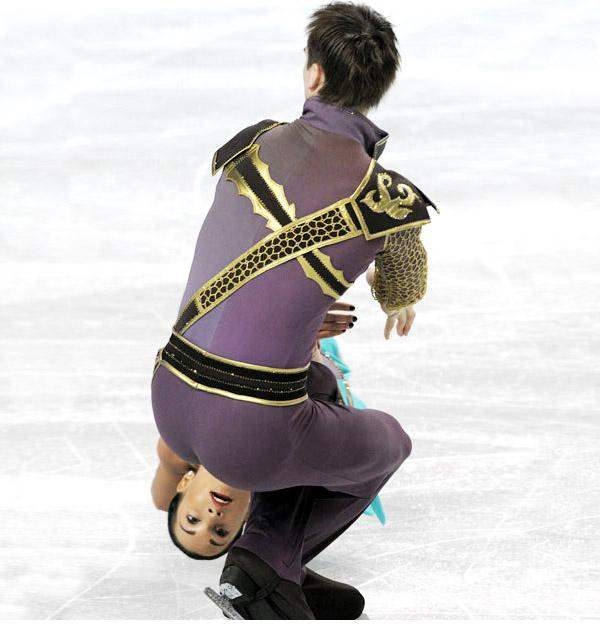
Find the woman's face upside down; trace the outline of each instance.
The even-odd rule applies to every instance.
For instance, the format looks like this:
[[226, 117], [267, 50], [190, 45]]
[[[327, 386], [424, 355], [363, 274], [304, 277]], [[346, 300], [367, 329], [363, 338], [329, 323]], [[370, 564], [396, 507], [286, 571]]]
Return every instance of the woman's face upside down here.
[[182, 478], [177, 487], [177, 491], [182, 497], [178, 506], [173, 529], [179, 541], [186, 549], [203, 556], [214, 556], [223, 551], [236, 536], [248, 514], [251, 492], [232, 487], [213, 476], [204, 466], [200, 465], [197, 471], [190, 470]]

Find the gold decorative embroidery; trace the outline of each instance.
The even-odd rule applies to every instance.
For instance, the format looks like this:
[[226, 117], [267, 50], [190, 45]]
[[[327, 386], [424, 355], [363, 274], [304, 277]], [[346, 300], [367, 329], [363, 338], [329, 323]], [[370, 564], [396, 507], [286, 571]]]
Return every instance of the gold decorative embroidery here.
[[387, 235], [383, 250], [375, 257], [375, 272], [373, 284], [371, 290], [373, 297], [382, 304], [386, 312], [394, 312], [413, 304], [422, 299], [425, 294], [427, 286], [427, 256], [426, 251], [420, 239], [420, 227], [398, 231]]
[[[312, 250], [361, 235], [361, 231], [357, 229], [350, 217], [344, 204], [344, 200], [295, 221], [265, 237], [230, 263], [198, 289], [185, 307], [175, 325], [180, 333], [184, 333], [188, 327], [246, 283], [258, 275], [280, 264]], [[195, 303], [197, 311], [182, 327], [178, 327], [180, 320], [192, 302]]]
[[[396, 187], [399, 193], [398, 197], [392, 198], [388, 190], [392, 184], [392, 178], [388, 173], [382, 172], [377, 174], [377, 190], [370, 190], [361, 201], [373, 211], [379, 213], [384, 212], [394, 219], [400, 220], [405, 218], [413, 211], [406, 207], [412, 206], [417, 197], [416, 193], [406, 184], [400, 183]], [[379, 194], [379, 198], [376, 202], [374, 198], [377, 192]]]
[[[326, 254], [317, 249], [313, 251], [314, 255], [324, 264], [329, 273], [331, 273], [345, 288], [349, 288], [352, 284], [346, 280], [343, 271], [335, 267], [330, 257]], [[321, 282], [326, 285], [321, 277], [317, 276], [319, 278], [314, 281], [318, 281], [323, 289]], [[331, 296], [338, 297], [340, 293], [335, 293], [337, 294]]]
[[[300, 264], [305, 275], [317, 283], [324, 294], [337, 299], [339, 298], [340, 294], [323, 279], [313, 268], [304, 256], [298, 256], [296, 259]], [[344, 279], [344, 274], [339, 270], [333, 267], [333, 272], [336, 277], [346, 288], [350, 288], [351, 284]], [[322, 262], [332, 267], [331, 259], [328, 255], [321, 252], [316, 248], [313, 253], [318, 255]], [[339, 277], [341, 273], [341, 278]]]
[[[235, 183], [239, 194], [244, 196], [251, 200], [254, 213], [262, 216], [266, 221], [266, 227], [274, 231], [278, 229], [283, 225], [270, 211], [252, 189], [247, 181], [236, 167], [241, 158], [230, 162], [226, 169], [226, 179]], [[295, 204], [289, 203], [283, 186], [275, 181], [270, 174], [269, 165], [259, 157], [260, 144], [255, 144], [243, 155], [243, 159], [248, 158], [276, 199], [282, 209], [292, 221], [296, 219]], [[336, 299], [342, 294], [336, 291], [309, 263], [305, 258], [300, 255], [297, 259], [306, 276], [317, 283], [323, 293]], [[312, 252], [318, 257], [329, 272], [342, 284], [347, 288], [351, 285], [345, 278], [343, 272], [335, 267], [327, 254], [319, 251]]]
[[[235, 183], [239, 194], [247, 197], [251, 201], [254, 213], [263, 217], [266, 221], [266, 227], [274, 231], [280, 228], [281, 224], [262, 202], [235, 166], [238, 162], [234, 161], [228, 165], [225, 171], [226, 179]], [[274, 181], [270, 175], [269, 170], [269, 165], [260, 159], [258, 153], [261, 145], [255, 144], [247, 151], [245, 157], [249, 158], [277, 199], [282, 208], [292, 221], [295, 219], [295, 204], [289, 204], [284, 192], [283, 186]]]
[[309, 396], [305, 395], [296, 399], [282, 401], [262, 399], [250, 396], [235, 393], [207, 386], [194, 381], [182, 373], [167, 362], [161, 360], [159, 364], [163, 366], [173, 374], [193, 388], [216, 394], [237, 400], [267, 405], [281, 406], [298, 404], [306, 400]]

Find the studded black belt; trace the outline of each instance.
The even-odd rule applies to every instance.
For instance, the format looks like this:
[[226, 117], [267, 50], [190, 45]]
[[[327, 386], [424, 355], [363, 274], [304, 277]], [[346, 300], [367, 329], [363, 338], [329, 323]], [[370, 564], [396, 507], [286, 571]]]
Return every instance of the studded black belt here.
[[272, 405], [291, 405], [307, 400], [306, 388], [308, 371], [308, 366], [290, 369], [262, 366], [233, 360], [210, 353], [177, 334], [173, 333], [165, 346], [158, 351], [155, 365], [164, 367], [194, 388], [240, 400]]

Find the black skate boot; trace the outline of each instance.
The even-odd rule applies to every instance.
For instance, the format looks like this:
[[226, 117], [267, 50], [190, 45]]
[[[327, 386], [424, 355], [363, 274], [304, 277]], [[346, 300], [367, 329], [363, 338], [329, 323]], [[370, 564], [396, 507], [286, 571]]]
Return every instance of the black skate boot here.
[[329, 579], [305, 567], [306, 575], [301, 587], [304, 593], [306, 600], [316, 619], [321, 620], [335, 620], [358, 619], [364, 610], [365, 600], [361, 593], [355, 588], [350, 585]]
[[307, 602], [300, 585], [279, 577], [271, 567], [250, 551], [237, 547], [232, 547], [228, 553], [220, 579], [219, 594], [210, 588], [205, 589], [206, 594], [230, 619], [254, 619], [258, 620], [271, 619], [316, 619]]

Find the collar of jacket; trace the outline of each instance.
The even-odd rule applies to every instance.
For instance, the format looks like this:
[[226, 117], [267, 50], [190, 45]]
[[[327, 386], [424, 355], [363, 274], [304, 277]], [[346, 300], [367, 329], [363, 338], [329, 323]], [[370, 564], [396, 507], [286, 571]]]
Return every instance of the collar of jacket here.
[[315, 95], [308, 98], [304, 103], [301, 120], [309, 123], [317, 128], [347, 136], [360, 143], [371, 157], [378, 158], [383, 150], [389, 134], [377, 126], [363, 114], [353, 108], [340, 107], [323, 101], [319, 96]]

